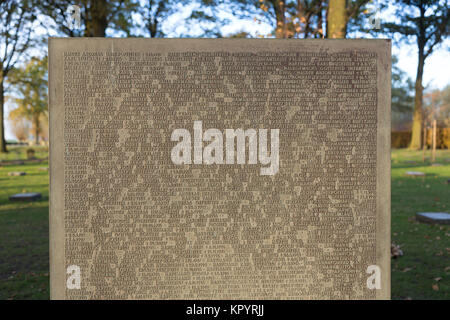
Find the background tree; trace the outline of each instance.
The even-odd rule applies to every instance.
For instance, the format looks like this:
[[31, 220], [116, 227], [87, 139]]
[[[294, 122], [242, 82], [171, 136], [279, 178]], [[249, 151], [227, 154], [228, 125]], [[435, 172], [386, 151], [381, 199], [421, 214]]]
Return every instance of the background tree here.
[[365, 7], [371, 0], [355, 0], [351, 1], [347, 0], [329, 0], [327, 12], [326, 34], [327, 38], [346, 38], [348, 26], [352, 19], [356, 19], [360, 17], [361, 13], [364, 11]]
[[[139, 0], [47, 0], [43, 0], [38, 2], [37, 6], [41, 13], [54, 22], [50, 27], [47, 23], [45, 27], [55, 28], [58, 33], [66, 35], [70, 37], [82, 36], [87, 37], [106, 37], [106, 29], [110, 28], [116, 31], [124, 32], [126, 36], [130, 36], [134, 25], [133, 13], [136, 13], [139, 6]], [[71, 14], [67, 9], [72, 5], [77, 5], [80, 9], [80, 17], [81, 29], [71, 28], [68, 23], [68, 20]]]
[[[221, 0], [198, 0], [194, 1], [184, 0], [144, 0], [146, 1], [141, 1], [138, 9], [142, 22], [135, 27], [142, 29], [144, 36], [148, 36], [152, 38], [158, 37], [159, 38], [166, 36], [162, 28], [164, 22], [171, 16], [176, 13], [190, 10], [190, 15], [184, 20], [180, 22], [189, 30], [189, 23], [194, 23], [196, 27], [201, 27], [206, 23], [211, 28], [200, 28], [204, 31], [202, 36], [208, 35], [213, 36], [220, 36], [218, 32], [212, 33], [210, 29], [216, 29], [219, 25], [223, 25], [223, 21], [217, 16], [219, 16], [216, 11], [222, 2]], [[178, 23], [172, 26], [173, 30], [180, 26]]]
[[410, 130], [411, 126], [412, 114], [414, 102], [414, 85], [412, 79], [402, 70], [398, 66], [398, 59], [396, 56], [392, 56], [392, 65], [391, 88], [391, 99], [392, 121], [392, 130], [397, 131]]
[[23, 67], [12, 70], [8, 80], [11, 84], [14, 84], [16, 97], [9, 97], [17, 106], [17, 108], [11, 111], [10, 114], [11, 119], [28, 119], [32, 124], [32, 128], [36, 144], [39, 144], [39, 138], [41, 135], [42, 129], [41, 125], [42, 117], [48, 117], [48, 112], [47, 99], [48, 95], [47, 90], [48, 83], [47, 70], [47, 57], [43, 58], [44, 59], [33, 58]]
[[400, 0], [396, 2], [397, 7], [395, 15], [397, 21], [382, 24], [382, 31], [400, 36], [400, 40], [407, 42], [415, 41], [418, 49], [418, 63], [415, 84], [415, 94], [412, 133], [410, 148], [419, 149], [422, 141], [421, 136], [422, 132], [423, 114], [422, 106], [423, 102], [423, 74], [426, 59], [431, 55], [434, 50], [450, 32], [450, 0], [439, 1], [433, 0]]
[[19, 142], [25, 142], [28, 140], [30, 133], [30, 127], [29, 123], [26, 119], [22, 118], [13, 118], [9, 117], [10, 122], [12, 126], [12, 131], [15, 136]]
[[160, 37], [164, 36], [162, 29], [162, 21], [168, 17], [173, 12], [174, 8], [174, 1], [168, 0], [147, 0], [144, 5], [140, 7], [139, 11], [142, 16], [145, 28], [151, 38]]
[[326, 8], [326, 1], [320, 0], [231, 0], [226, 2], [230, 12], [234, 14], [236, 17], [245, 19], [252, 18], [259, 23], [263, 22], [273, 26], [273, 35], [277, 38], [318, 38], [323, 36], [323, 31], [322, 29], [324, 13]]
[[357, 19], [371, 0], [331, 0], [329, 1], [319, 0], [234, 0], [230, 2], [232, 3], [233, 12], [241, 12], [237, 15], [242, 18], [247, 18], [256, 12], [258, 21], [268, 23], [274, 27], [273, 35], [278, 38], [321, 38], [325, 36], [325, 28], [327, 31], [327, 37], [332, 38], [346, 38], [347, 26]]
[[346, 4], [347, 0], [330, 0], [327, 13], [327, 38], [346, 38], [347, 21]]
[[432, 90], [424, 94], [424, 117], [430, 124], [432, 120], [437, 120], [438, 127], [450, 127], [450, 85], [447, 85], [443, 90], [436, 89]]
[[36, 16], [34, 9], [34, 4], [32, 1], [22, 0], [12, 1], [14, 0], [8, 0], [4, 1], [0, 1], [0, 89], [0, 152], [6, 152], [5, 127], [4, 115], [5, 95], [7, 89], [5, 82], [11, 70], [23, 57], [28, 49], [32, 46], [34, 42], [32, 38], [33, 26]]

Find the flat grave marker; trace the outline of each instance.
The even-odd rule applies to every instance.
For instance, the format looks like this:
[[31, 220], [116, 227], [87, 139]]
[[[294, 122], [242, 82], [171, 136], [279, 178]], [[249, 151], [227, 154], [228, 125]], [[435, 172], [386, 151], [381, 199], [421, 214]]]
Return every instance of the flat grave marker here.
[[416, 214], [416, 216], [417, 220], [422, 222], [436, 224], [450, 224], [450, 215], [449, 213], [441, 212], [421, 212]]
[[424, 176], [427, 175], [423, 172], [415, 171], [407, 171], [405, 174], [405, 175], [410, 176]]
[[8, 172], [8, 176], [22, 176], [26, 175], [26, 172]]
[[41, 193], [18, 193], [20, 194], [15, 194], [9, 197], [9, 200], [12, 201], [35, 201], [41, 199], [42, 197]]

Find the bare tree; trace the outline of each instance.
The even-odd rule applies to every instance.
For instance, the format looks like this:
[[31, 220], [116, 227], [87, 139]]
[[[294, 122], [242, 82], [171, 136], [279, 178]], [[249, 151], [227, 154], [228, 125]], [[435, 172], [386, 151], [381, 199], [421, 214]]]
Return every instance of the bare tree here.
[[34, 1], [22, 0], [6, 0], [0, 2], [0, 92], [0, 152], [7, 152], [5, 136], [4, 115], [5, 91], [6, 93], [5, 81], [9, 73], [16, 64], [20, 62], [26, 52], [33, 44], [32, 34], [33, 30], [33, 23], [36, 19], [34, 7]]
[[415, 94], [412, 133], [410, 148], [415, 149], [420, 149], [421, 143], [422, 126], [424, 117], [423, 114], [423, 74], [426, 59], [432, 54], [434, 50], [450, 32], [450, 0], [402, 0], [396, 2], [397, 8], [396, 17], [399, 22], [386, 23], [382, 25], [382, 30], [387, 33], [400, 35], [403, 41], [415, 40], [418, 50], [418, 62], [416, 79], [415, 84]]
[[147, 0], [144, 5], [140, 8], [140, 12], [143, 18], [146, 31], [147, 31], [151, 38], [160, 37], [164, 36], [161, 26], [162, 20], [164, 19], [173, 12], [174, 5], [174, 1], [168, 0]]

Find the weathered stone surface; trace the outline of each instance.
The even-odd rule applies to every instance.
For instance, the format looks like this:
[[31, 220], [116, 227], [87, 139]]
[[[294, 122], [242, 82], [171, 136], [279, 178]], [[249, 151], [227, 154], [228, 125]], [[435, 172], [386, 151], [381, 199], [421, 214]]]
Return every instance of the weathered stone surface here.
[[450, 224], [450, 215], [449, 213], [439, 212], [422, 212], [416, 214], [416, 219], [422, 222], [428, 223], [443, 224]]
[[[49, 41], [51, 211], [50, 216], [51, 298], [76, 299], [363, 299], [390, 298], [390, 41], [372, 40], [220, 39], [90, 39], [63, 38]], [[381, 276], [381, 290], [366, 281], [374, 273]], [[75, 280], [78, 270], [80, 278], [79, 290]]]

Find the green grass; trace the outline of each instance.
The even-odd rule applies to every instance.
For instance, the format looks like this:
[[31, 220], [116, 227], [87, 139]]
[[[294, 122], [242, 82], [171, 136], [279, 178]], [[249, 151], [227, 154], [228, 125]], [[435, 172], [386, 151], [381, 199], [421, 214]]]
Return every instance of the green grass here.
[[6, 153], [0, 153], [0, 163], [1, 165], [1, 161], [18, 160], [23, 160], [27, 159], [27, 157], [26, 150], [31, 149], [35, 150], [35, 155], [34, 155], [36, 158], [43, 159], [48, 157], [48, 147], [40, 146], [31, 146], [33, 147], [25, 146], [8, 146], [8, 152]]
[[[392, 260], [391, 268], [392, 272], [392, 299], [450, 299], [450, 226], [430, 225], [417, 222], [414, 218], [415, 212], [450, 212], [450, 184], [446, 184], [450, 177], [450, 150], [438, 150], [436, 162], [443, 166], [431, 166], [429, 162], [422, 163], [422, 151], [392, 150], [392, 196], [391, 213], [392, 241], [401, 246], [405, 256]], [[420, 171], [426, 173], [426, 177], [413, 177], [405, 176], [406, 171]], [[429, 150], [426, 156], [430, 156]]]
[[[0, 167], [0, 299], [49, 299], [49, 269], [48, 224], [48, 172], [38, 168], [48, 166], [48, 162], [15, 166], [11, 165]], [[10, 202], [8, 197], [13, 194], [23, 192], [42, 192], [42, 200], [29, 203], [25, 202], [17, 203]], [[24, 171], [28, 175], [11, 177], [6, 174], [12, 171]]]
[[[420, 211], [440, 211], [449, 212], [450, 204], [450, 185], [446, 183], [450, 176], [450, 151], [437, 151], [437, 161], [443, 166], [431, 166], [429, 162], [422, 163], [422, 153], [405, 150], [393, 150], [392, 158], [392, 241], [400, 245], [404, 253], [402, 257], [392, 260], [392, 299], [450, 299], [450, 226], [421, 224], [415, 221], [414, 214]], [[49, 299], [48, 224], [48, 172], [39, 170], [39, 167], [48, 166], [47, 162], [16, 166], [6, 165], [0, 168], [0, 299]], [[10, 203], [7, 196], [19, 192], [42, 192], [43, 200], [30, 203]], [[25, 159], [25, 147], [19, 147], [19, 157], [8, 154], [0, 159]], [[428, 174], [424, 177], [409, 177], [404, 175], [406, 171], [421, 171]], [[6, 175], [11, 171], [27, 171], [27, 176], [10, 177]], [[44, 147], [37, 152], [36, 156], [43, 158], [47, 157]]]

